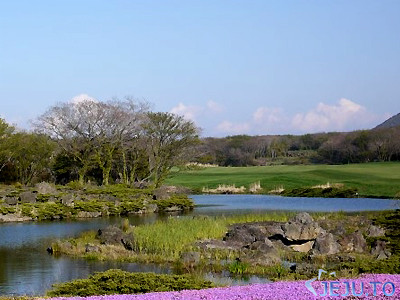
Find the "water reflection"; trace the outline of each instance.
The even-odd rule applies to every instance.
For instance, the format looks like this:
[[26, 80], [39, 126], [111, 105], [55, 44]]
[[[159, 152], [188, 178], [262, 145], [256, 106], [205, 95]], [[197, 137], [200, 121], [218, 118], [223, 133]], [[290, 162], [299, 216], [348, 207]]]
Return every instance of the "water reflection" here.
[[[94, 262], [71, 258], [63, 256], [58, 258], [48, 255], [46, 249], [54, 239], [75, 236], [84, 231], [101, 229], [111, 224], [121, 224], [122, 217], [69, 221], [20, 223], [0, 225], [0, 295], [42, 295], [56, 282], [62, 282], [78, 278], [84, 278], [96, 271], [102, 271], [112, 268], [117, 268], [129, 271], [144, 272], [170, 273], [171, 269], [167, 266], [111, 262]], [[397, 208], [399, 202], [395, 200], [369, 199], [334, 199], [312, 198], [288, 198], [272, 196], [248, 195], [220, 195], [216, 196], [202, 195], [197, 195], [192, 197], [199, 206], [187, 215], [225, 215], [276, 210], [337, 211], [383, 210]], [[137, 225], [150, 223], [167, 218], [169, 215], [150, 214], [141, 216], [133, 215], [128, 217], [131, 225]], [[214, 281], [223, 281], [229, 284], [242, 284], [246, 282], [266, 281], [255, 276], [248, 279], [235, 279], [229, 278], [229, 274], [223, 274], [222, 278], [214, 279], [215, 275], [209, 274]]]

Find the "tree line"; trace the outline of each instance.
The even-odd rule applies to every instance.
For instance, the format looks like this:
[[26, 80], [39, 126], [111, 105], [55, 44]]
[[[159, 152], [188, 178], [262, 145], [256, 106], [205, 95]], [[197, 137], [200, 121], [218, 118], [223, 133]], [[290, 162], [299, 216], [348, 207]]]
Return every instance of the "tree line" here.
[[308, 164], [312, 163], [329, 164], [336, 164], [359, 163], [379, 161], [400, 161], [400, 126], [397, 127], [355, 131], [351, 132], [338, 132], [296, 135], [273, 135], [257, 136], [239, 135], [222, 138], [204, 138], [201, 144], [196, 147], [195, 161], [204, 164], [215, 164], [221, 166], [249, 166], [275, 164]]
[[19, 182], [24, 185], [42, 181], [51, 181], [61, 184], [76, 180], [81, 184], [89, 180], [105, 185], [115, 182], [140, 185], [150, 183], [156, 187], [160, 186], [173, 166], [180, 164], [186, 160], [187, 150], [198, 142], [199, 130], [194, 123], [174, 114], [150, 111], [148, 104], [127, 99], [102, 102], [87, 100], [76, 103], [69, 102], [61, 103], [51, 107], [34, 121], [32, 132], [20, 132], [0, 118], [0, 182]]
[[276, 164], [306, 164], [313, 163], [336, 164], [400, 160], [400, 126], [368, 130], [297, 135], [271, 135], [257, 136], [239, 135], [222, 138], [199, 138], [199, 129], [194, 123], [174, 114], [150, 111], [149, 104], [128, 99], [104, 102], [85, 100], [77, 103], [67, 102], [52, 106], [34, 121], [32, 131], [20, 131], [0, 118], [0, 182], [28, 184], [44, 181], [54, 182], [61, 185], [75, 180], [81, 184], [89, 181], [104, 185], [118, 183], [160, 186], [174, 166], [183, 165], [187, 162], [193, 162], [223, 166], [246, 166]]

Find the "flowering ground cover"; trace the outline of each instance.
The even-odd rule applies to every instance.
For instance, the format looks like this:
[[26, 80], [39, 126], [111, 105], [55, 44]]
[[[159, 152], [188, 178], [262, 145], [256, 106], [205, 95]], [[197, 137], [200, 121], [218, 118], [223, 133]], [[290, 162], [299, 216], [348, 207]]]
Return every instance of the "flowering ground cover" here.
[[79, 300], [83, 299], [90, 300], [185, 300], [241, 299], [250, 300], [273, 299], [294, 299], [298, 300], [325, 299], [400, 299], [400, 275], [374, 274], [365, 274], [356, 279], [336, 279], [325, 281], [316, 279], [309, 282], [313, 289], [309, 290], [306, 286], [307, 281], [283, 281], [266, 284], [259, 284], [243, 286], [236, 286], [220, 288], [215, 288], [199, 290], [187, 290], [176, 292], [166, 292], [150, 293], [139, 295], [115, 295], [107, 296], [75, 297], [67, 298], [63, 297], [50, 299], [55, 300]]

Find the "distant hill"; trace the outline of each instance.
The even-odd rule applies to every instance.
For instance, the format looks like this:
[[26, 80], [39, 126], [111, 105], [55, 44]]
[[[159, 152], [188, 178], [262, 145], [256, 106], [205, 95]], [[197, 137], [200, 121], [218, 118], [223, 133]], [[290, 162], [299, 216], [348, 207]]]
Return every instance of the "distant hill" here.
[[375, 129], [379, 129], [390, 128], [400, 126], [400, 113], [394, 116], [393, 116], [387, 120], [375, 127]]

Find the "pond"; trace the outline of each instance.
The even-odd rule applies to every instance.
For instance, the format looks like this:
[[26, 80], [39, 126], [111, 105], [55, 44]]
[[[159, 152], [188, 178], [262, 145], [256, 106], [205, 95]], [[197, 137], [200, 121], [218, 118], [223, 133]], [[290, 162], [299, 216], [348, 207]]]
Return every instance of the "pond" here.
[[[78, 278], [84, 278], [96, 271], [102, 271], [112, 268], [117, 268], [134, 272], [146, 272], [171, 273], [171, 269], [167, 266], [144, 264], [109, 262], [96, 262], [70, 258], [65, 256], [55, 257], [47, 254], [46, 249], [54, 239], [75, 236], [84, 231], [103, 228], [111, 224], [121, 224], [121, 217], [90, 219], [71, 221], [34, 222], [0, 225], [0, 295], [42, 295], [50, 288], [53, 283], [66, 281]], [[342, 199], [310, 198], [288, 198], [275, 196], [257, 195], [194, 195], [193, 198], [197, 206], [189, 215], [227, 215], [254, 212], [287, 210], [294, 211], [339, 211], [386, 210], [398, 208], [398, 201], [377, 199]], [[129, 216], [130, 224], [137, 225], [154, 222], [159, 219], [167, 218], [167, 215], [152, 214], [141, 216]], [[225, 278], [216, 278], [218, 280], [235, 284], [244, 284], [244, 280], [233, 280], [229, 278], [229, 274], [224, 274]], [[266, 280], [253, 277], [247, 280], [252, 283]], [[214, 278], [214, 274], [208, 274], [206, 278]]]

